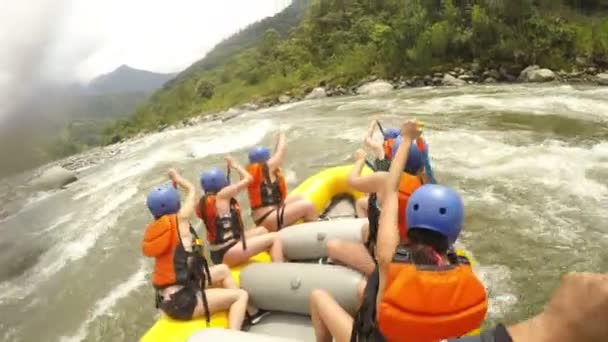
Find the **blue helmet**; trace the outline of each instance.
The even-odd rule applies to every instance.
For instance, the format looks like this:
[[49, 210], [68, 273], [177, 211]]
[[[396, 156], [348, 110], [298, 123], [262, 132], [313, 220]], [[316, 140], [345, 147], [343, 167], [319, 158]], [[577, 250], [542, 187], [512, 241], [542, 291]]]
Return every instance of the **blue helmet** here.
[[148, 194], [147, 199], [147, 205], [153, 216], [157, 219], [165, 215], [174, 214], [178, 212], [180, 208], [180, 198], [178, 190], [170, 183], [168, 183], [157, 187]]
[[[408, 154], [408, 158], [404, 167], [404, 172], [414, 175], [422, 169], [423, 163], [422, 152], [420, 151], [415, 143], [412, 143]], [[394, 159], [398, 149], [402, 142], [402, 137], [400, 136], [394, 140], [392, 147], [392, 154]]]
[[205, 172], [200, 175], [200, 182], [202, 189], [206, 192], [217, 192], [228, 185], [228, 181], [224, 171], [218, 168], [214, 168]]
[[400, 129], [396, 128], [389, 128], [385, 130], [384, 131], [384, 140], [393, 139], [395, 139], [400, 136]]
[[260, 146], [256, 146], [258, 147], [255, 147], [249, 151], [249, 161], [251, 164], [262, 163], [267, 162], [270, 158], [270, 151], [268, 148]]
[[437, 232], [441, 234], [447, 238], [450, 245], [456, 241], [461, 231], [464, 218], [464, 209], [463, 202], [460, 196], [454, 189], [442, 185], [432, 184], [425, 184], [414, 192], [409, 199], [406, 210], [406, 221], [409, 229], [425, 229]]

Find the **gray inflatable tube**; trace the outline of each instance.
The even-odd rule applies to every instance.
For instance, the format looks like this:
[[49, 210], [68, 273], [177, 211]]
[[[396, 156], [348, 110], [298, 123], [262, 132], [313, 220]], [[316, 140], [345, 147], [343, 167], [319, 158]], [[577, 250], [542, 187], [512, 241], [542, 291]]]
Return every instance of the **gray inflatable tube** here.
[[253, 304], [262, 309], [273, 311], [278, 311], [301, 314], [309, 314], [309, 296], [313, 289], [323, 289], [329, 292], [347, 312], [354, 313], [358, 307], [357, 288], [363, 277], [357, 272], [341, 266], [298, 263], [257, 263], [248, 265], [241, 271], [240, 276], [241, 287], [247, 291]]
[[361, 229], [363, 225], [367, 221], [366, 217], [361, 219], [353, 218], [348, 219], [338, 219], [327, 221], [310, 222], [296, 225], [284, 228], [279, 232], [283, 245], [284, 256], [289, 260], [303, 260], [316, 259], [327, 256], [326, 247], [327, 240], [338, 239], [356, 241], [361, 241]]
[[267, 335], [231, 330], [215, 328], [208, 328], [197, 332], [190, 337], [186, 342], [207, 342], [211, 341], [232, 342], [241, 342], [245, 341], [250, 342], [295, 342], [300, 341], [296, 339], [276, 337]]

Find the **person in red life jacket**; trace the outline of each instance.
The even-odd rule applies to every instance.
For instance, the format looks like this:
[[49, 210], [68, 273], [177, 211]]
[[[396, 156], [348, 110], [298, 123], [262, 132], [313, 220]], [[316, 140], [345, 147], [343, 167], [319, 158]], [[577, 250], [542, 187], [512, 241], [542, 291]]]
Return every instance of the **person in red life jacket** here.
[[248, 194], [254, 223], [258, 226], [263, 226], [273, 232], [302, 220], [307, 221], [318, 221], [319, 215], [313, 203], [299, 195], [287, 195], [287, 189], [285, 179], [280, 168], [283, 161], [286, 149], [286, 138], [284, 133], [279, 133], [275, 152], [271, 157], [269, 148], [263, 147], [255, 147], [249, 151], [249, 164], [246, 169], [254, 179], [248, 187]]
[[[361, 172], [365, 164], [365, 154], [364, 150], [359, 150], [354, 154], [355, 164], [347, 180], [349, 186], [358, 191], [370, 193], [368, 205], [368, 219], [361, 229], [361, 242], [356, 242], [336, 239], [328, 241], [326, 246], [328, 257], [333, 262], [338, 262], [354, 269], [368, 276], [372, 273], [376, 265], [374, 259], [383, 186], [388, 179], [389, 173], [385, 171], [379, 171], [369, 175], [361, 176]], [[412, 193], [425, 183], [424, 170], [420, 151], [414, 144], [410, 145], [407, 159], [402, 170], [399, 188], [399, 210], [403, 212]], [[399, 233], [402, 239], [406, 240], [405, 217], [399, 217]], [[399, 136], [392, 145], [395, 153], [403, 140]]]
[[283, 262], [282, 243], [277, 233], [269, 233], [265, 227], [258, 227], [245, 231], [239, 203], [235, 198], [240, 192], [246, 189], [254, 179], [241, 165], [229, 155], [225, 157], [228, 169], [234, 169], [241, 175], [241, 181], [231, 185], [226, 175], [222, 170], [215, 168], [203, 173], [200, 178], [201, 186], [205, 193], [201, 198], [197, 206], [197, 215], [205, 225], [209, 242], [210, 256], [214, 264], [224, 263], [231, 267], [247, 262], [251, 257], [263, 251], [269, 251], [273, 262]]
[[[209, 267], [203, 253], [201, 241], [190, 224], [196, 202], [196, 188], [174, 170], [169, 170], [169, 177], [173, 182], [155, 188], [147, 195], [147, 205], [155, 220], [148, 225], [142, 244], [142, 251], [145, 256], [155, 258], [155, 263], [152, 280], [156, 293], [156, 306], [173, 319], [185, 321], [205, 316], [208, 323], [213, 313], [228, 310], [229, 329], [240, 330], [246, 313], [248, 298], [248, 293], [238, 287], [227, 266], [223, 264]], [[186, 191], [184, 206], [180, 205], [180, 197], [177, 186]], [[215, 288], [206, 288], [211, 284]]]
[[[375, 171], [388, 171], [392, 158], [393, 143], [398, 137], [400, 133], [399, 128], [389, 128], [383, 131], [383, 143], [381, 144], [373, 140], [373, 134], [376, 128], [379, 127], [378, 120], [374, 119], [371, 123], [364, 140], [364, 146], [373, 151], [375, 158], [373, 165]], [[357, 217], [367, 217], [369, 204], [369, 196], [365, 196], [356, 201], [356, 209]]]

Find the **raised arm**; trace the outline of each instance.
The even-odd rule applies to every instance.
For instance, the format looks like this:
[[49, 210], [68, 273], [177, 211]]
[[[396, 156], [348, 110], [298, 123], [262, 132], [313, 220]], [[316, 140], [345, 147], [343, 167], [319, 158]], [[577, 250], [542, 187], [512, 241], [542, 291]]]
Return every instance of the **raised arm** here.
[[399, 215], [405, 215], [399, 211], [398, 198], [399, 186], [402, 172], [406, 163], [412, 142], [420, 133], [415, 122], [409, 121], [403, 125], [401, 138], [403, 139], [392, 161], [384, 187], [382, 202], [382, 208], [379, 220], [378, 236], [377, 243], [377, 259], [379, 267], [380, 283], [380, 290], [377, 298], [380, 299], [383, 294], [384, 286], [389, 267], [396, 249], [399, 243], [398, 220]]
[[225, 158], [228, 168], [236, 170], [240, 174], [240, 179], [238, 182], [229, 185], [220, 190], [217, 195], [218, 199], [230, 200], [230, 198], [236, 197], [240, 191], [246, 189], [253, 180], [253, 176], [245, 169], [230, 155], [226, 155]]
[[196, 190], [195, 186], [182, 176], [174, 169], [170, 169], [168, 173], [170, 179], [180, 188], [185, 192], [185, 197], [184, 202], [181, 206], [177, 214], [178, 227], [184, 248], [188, 251], [190, 251], [192, 238], [190, 230], [190, 220], [194, 213], [196, 202]]
[[358, 191], [366, 193], [379, 192], [383, 190], [382, 188], [386, 177], [389, 174], [385, 172], [375, 172], [369, 175], [361, 176], [362, 171], [365, 164], [365, 160], [366, 154], [364, 150], [358, 149], [354, 155], [355, 163], [347, 179], [348, 186]]
[[271, 172], [277, 169], [282, 165], [287, 146], [286, 137], [284, 132], [279, 132], [277, 139], [276, 149], [274, 153], [267, 163]]
[[373, 119], [371, 122], [366, 135], [365, 138], [370, 138], [372, 137], [375, 130], [377, 126], [378, 121], [377, 119]]

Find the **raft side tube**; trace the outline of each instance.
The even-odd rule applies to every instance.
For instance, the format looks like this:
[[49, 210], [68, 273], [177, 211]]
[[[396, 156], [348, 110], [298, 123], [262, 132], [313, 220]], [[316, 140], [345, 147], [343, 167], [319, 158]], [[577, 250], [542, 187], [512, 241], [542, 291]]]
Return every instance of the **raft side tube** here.
[[341, 266], [299, 263], [274, 263], [270, 264], [250, 264], [242, 270], [240, 275], [241, 287], [248, 292], [253, 305], [265, 310], [309, 315], [309, 301], [310, 293], [315, 289], [322, 289], [328, 291], [347, 312], [353, 314], [358, 307], [357, 288], [363, 276], [357, 272]]
[[357, 242], [361, 242], [361, 232], [363, 224], [368, 221], [366, 218], [358, 219], [354, 217], [349, 219], [338, 219], [326, 221], [308, 222], [284, 228], [279, 231], [279, 235], [283, 244], [283, 252], [286, 259], [291, 260], [303, 260], [316, 259], [327, 256], [326, 245], [327, 241], [333, 239], [347, 240]]
[[[318, 213], [323, 213], [330, 204], [333, 198], [338, 195], [342, 195], [346, 194], [351, 196], [355, 200], [361, 198], [364, 194], [349, 187], [347, 183], [348, 176], [353, 166], [349, 165], [338, 166], [323, 170], [316, 174], [308, 178], [293, 190], [289, 195], [301, 195], [311, 201], [314, 205]], [[367, 167], [362, 170], [363, 175], [371, 174], [373, 171]]]
[[240, 342], [244, 341], [251, 342], [298, 342], [298, 339], [284, 338], [254, 333], [239, 331], [215, 328], [208, 328], [195, 333], [185, 342], [207, 342], [211, 341], [232, 342]]
[[292, 338], [304, 342], [315, 342], [315, 335], [311, 320], [309, 316], [279, 312], [273, 312], [259, 323], [250, 327], [249, 331], [255, 333], [288, 338]]

